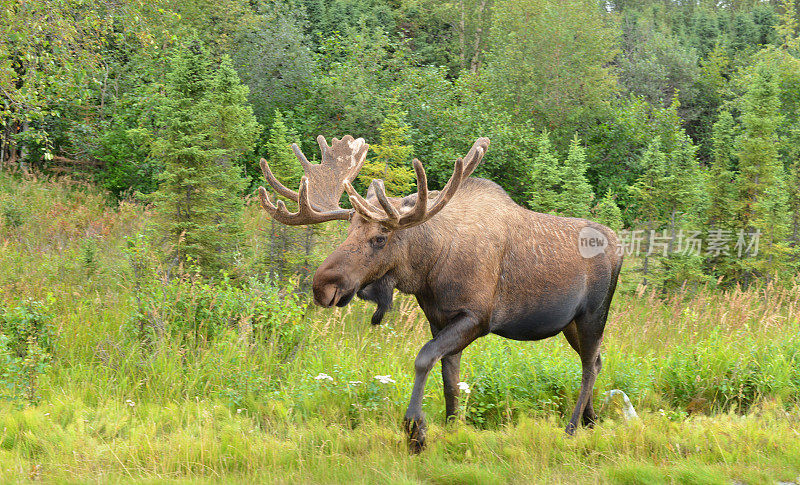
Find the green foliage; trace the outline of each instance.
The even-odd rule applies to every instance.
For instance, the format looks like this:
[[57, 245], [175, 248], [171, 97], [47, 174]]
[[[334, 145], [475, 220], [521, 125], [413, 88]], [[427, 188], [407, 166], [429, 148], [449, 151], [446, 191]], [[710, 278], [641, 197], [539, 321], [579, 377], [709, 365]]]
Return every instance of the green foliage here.
[[[714, 228], [732, 233], [740, 228], [738, 218], [740, 212], [737, 185], [737, 162], [735, 150], [736, 127], [731, 114], [728, 110], [721, 112], [713, 130], [713, 141], [712, 158], [706, 190], [709, 195], [709, 206], [706, 213], [706, 223], [708, 228]], [[735, 279], [739, 267], [736, 256], [732, 253], [728, 254], [721, 252], [717, 254], [710, 254], [706, 256], [705, 264], [710, 267], [711, 273], [726, 280], [726, 284]]]
[[569, 151], [562, 170], [563, 189], [561, 194], [558, 212], [568, 216], [585, 218], [589, 216], [591, 206], [594, 196], [591, 186], [586, 178], [587, 163], [585, 150], [576, 134], [570, 144]]
[[657, 30], [653, 24], [653, 18], [640, 18], [630, 21], [625, 38], [627, 44], [621, 62], [621, 77], [622, 84], [628, 93], [641, 96], [651, 104], [668, 106], [672, 101], [673, 95], [680, 91], [686, 97], [698, 76], [698, 56], [696, 51], [684, 43], [674, 34]]
[[622, 222], [621, 211], [615, 200], [615, 196], [610, 188], [593, 209], [593, 218], [599, 222], [611, 228], [616, 231], [622, 230]]
[[738, 183], [742, 205], [740, 218], [742, 227], [749, 231], [760, 231], [759, 258], [750, 265], [750, 270], [763, 275], [771, 276], [786, 258], [786, 238], [788, 230], [788, 210], [784, 167], [778, 156], [777, 131], [780, 120], [780, 100], [776, 73], [772, 65], [762, 62], [754, 67], [751, 84], [743, 100], [741, 120], [743, 129], [736, 140], [739, 163]]
[[542, 212], [556, 212], [559, 205], [559, 197], [562, 185], [561, 174], [559, 168], [559, 162], [552, 152], [552, 147], [549, 133], [545, 130], [538, 139], [538, 155], [534, 158], [529, 176], [528, 191], [528, 205], [532, 210]]
[[414, 149], [409, 132], [409, 127], [405, 120], [405, 113], [400, 111], [396, 103], [391, 103], [391, 107], [379, 129], [380, 144], [370, 146], [377, 156], [367, 159], [359, 175], [359, 180], [366, 187], [372, 179], [382, 179], [388, 196], [405, 196], [415, 188], [415, 176], [410, 164]]
[[592, 0], [553, 1], [549, 0], [509, 0], [495, 2], [490, 44], [493, 48], [487, 58], [486, 72], [495, 102], [515, 115], [527, 119], [535, 119], [544, 126], [562, 128], [571, 131], [608, 110], [608, 101], [617, 90], [609, 66], [617, 52], [619, 34], [611, 17], [606, 15]]
[[272, 126], [269, 131], [269, 135], [264, 147], [270, 168], [275, 176], [286, 186], [295, 190], [299, 186], [300, 180], [303, 174], [302, 169], [290, 146], [293, 143], [298, 143], [297, 135], [288, 128], [284, 121], [284, 117], [280, 111], [276, 110], [273, 116]]
[[250, 149], [259, 129], [250, 107], [246, 105], [247, 88], [241, 85], [229, 59], [225, 56], [219, 65], [213, 65], [208, 50], [198, 39], [177, 48], [173, 57], [164, 100], [160, 113], [161, 135], [153, 144], [153, 156], [163, 159], [165, 168], [160, 177], [159, 190], [151, 196], [159, 215], [158, 229], [171, 247], [170, 251], [180, 262], [191, 258], [207, 271], [213, 272], [229, 263], [235, 255], [242, 231], [241, 218], [243, 204], [239, 195], [246, 185], [240, 167], [234, 163], [235, 159]]
[[[364, 136], [374, 149], [359, 180], [360, 190], [372, 178], [386, 179], [390, 194], [403, 195], [413, 190], [412, 155], [424, 162], [432, 189], [441, 188], [451, 175], [454, 158], [463, 156], [478, 136], [490, 137], [492, 146], [475, 175], [498, 182], [517, 202], [560, 214], [586, 216], [594, 202], [589, 194], [614, 193], [624, 228], [641, 229], [649, 220], [672, 235], [697, 230], [707, 237], [710, 222], [735, 232], [777, 228], [764, 234], [763, 256], [744, 263], [724, 255], [705, 255], [700, 269], [689, 260], [662, 261], [676, 273], [723, 277], [727, 284], [746, 283], [779, 271], [792, 274], [800, 237], [800, 63], [796, 1], [744, 2], [617, 0], [602, 6], [591, 0], [432, 1], [320, 0], [289, 1], [205, 0], [102, 3], [33, 0], [3, 9], [0, 36], [0, 165], [23, 173], [44, 172], [101, 184], [111, 195], [111, 203], [161, 191], [150, 198], [161, 217], [156, 230], [169, 256], [191, 255], [210, 275], [244, 257], [247, 270], [285, 282], [297, 271], [305, 282], [314, 260], [315, 231], [271, 226], [265, 239], [249, 228], [247, 244], [241, 244], [241, 198], [262, 181], [255, 160], [265, 155], [288, 186], [296, 186], [299, 170], [286, 145], [296, 141], [313, 160], [316, 156], [315, 136]], [[648, 148], [659, 136], [669, 185], [659, 188], [659, 212], [644, 208], [634, 189], [653, 160]], [[753, 120], [762, 118], [755, 100], [758, 73], [766, 69], [778, 104], [772, 136], [754, 132]], [[0, 205], [4, 228], [20, 228], [29, 222], [26, 208], [5, 197]], [[767, 182], [760, 197], [740, 185], [766, 180], [752, 171], [757, 159], [770, 161], [777, 185]], [[547, 130], [559, 179], [548, 180], [539, 141]], [[734, 141], [715, 141], [715, 126], [722, 112], [730, 112]], [[176, 52], [198, 43], [197, 59], [178, 66]], [[730, 150], [731, 165], [726, 171], [716, 162], [720, 145]], [[76, 263], [91, 255], [91, 238], [76, 252]], [[245, 255], [249, 246], [263, 250], [254, 258]], [[267, 128], [259, 139], [254, 118]], [[200, 167], [223, 167], [206, 175]], [[189, 196], [178, 203], [177, 192]]]
[[229, 51], [242, 82], [249, 87], [249, 101], [259, 122], [266, 123], [276, 110], [287, 110], [298, 109], [297, 102], [310, 96], [314, 81], [320, 74], [311, 49], [311, 41], [305, 31], [310, 24], [304, 10], [286, 2], [259, 2], [252, 22], [241, 22], [232, 36], [235, 47]]
[[533, 210], [541, 212], [551, 212], [573, 217], [589, 217], [591, 203], [594, 197], [592, 189], [585, 176], [587, 166], [585, 162], [585, 151], [576, 135], [570, 144], [568, 155], [564, 163], [559, 162], [552, 152], [549, 133], [545, 130], [539, 138], [539, 153], [533, 161], [528, 184], [531, 187], [528, 194], [530, 198], [528, 204]]
[[0, 398], [15, 401], [22, 401], [35, 405], [40, 399], [38, 379], [49, 370], [55, 335], [49, 308], [51, 304], [30, 299], [14, 306], [3, 305], [0, 310]]
[[667, 160], [666, 155], [662, 150], [662, 143], [660, 137], [656, 137], [648, 146], [640, 162], [643, 168], [643, 172], [629, 189], [637, 204], [639, 216], [650, 225], [650, 229], [655, 229], [657, 224], [667, 219], [669, 208], [665, 206], [664, 190], [673, 183], [673, 176], [667, 172]]
[[303, 308], [297, 295], [292, 292], [292, 288], [281, 288], [252, 278], [244, 287], [234, 286], [224, 272], [217, 283], [213, 283], [205, 279], [198, 272], [188, 272], [180, 277], [165, 281], [149, 281], [138, 289], [136, 296], [138, 310], [132, 317], [129, 328], [136, 337], [145, 341], [161, 341], [165, 339], [196, 348], [223, 338], [228, 331], [237, 331], [242, 339], [255, 339], [274, 347], [274, 352], [285, 356], [299, 344], [303, 336]]

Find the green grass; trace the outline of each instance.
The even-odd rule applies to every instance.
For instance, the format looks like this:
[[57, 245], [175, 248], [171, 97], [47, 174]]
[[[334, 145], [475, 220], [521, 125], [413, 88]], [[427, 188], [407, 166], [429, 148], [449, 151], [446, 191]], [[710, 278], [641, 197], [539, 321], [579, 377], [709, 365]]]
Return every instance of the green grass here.
[[[566, 438], [562, 431], [579, 391], [580, 371], [577, 357], [561, 336], [541, 342], [515, 342], [492, 336], [480, 339], [463, 353], [462, 378], [472, 392], [462, 395], [462, 420], [444, 428], [444, 406], [438, 369], [429, 378], [424, 406], [430, 424], [428, 449], [420, 456], [409, 456], [399, 425], [412, 387], [414, 355], [429, 337], [424, 318], [412, 298], [399, 298], [381, 327], [368, 325], [372, 307], [358, 301], [343, 309], [323, 310], [283, 300], [286, 292], [255, 280], [241, 285], [191, 280], [165, 283], [157, 277], [156, 249], [144, 244], [141, 255], [148, 271], [136, 278], [127, 238], [142, 232], [149, 214], [133, 203], [109, 210], [102, 195], [63, 183], [23, 181], [0, 174], [0, 303], [6, 310], [23, 308], [27, 297], [44, 302], [53, 334], [50, 360], [41, 373], [20, 380], [23, 390], [0, 401], [0, 484], [36, 480], [61, 483], [109, 482], [306, 483], [594, 483], [769, 483], [800, 480], [800, 285], [718, 293], [709, 290], [661, 297], [643, 290], [616, 295], [603, 344], [604, 366], [594, 392], [601, 421], [594, 430], [580, 429], [576, 438]], [[641, 419], [626, 422], [613, 402], [603, 406], [603, 391], [622, 388], [630, 397]], [[263, 244], [265, 217], [251, 206], [247, 214], [248, 239]], [[245, 268], [264, 266], [257, 253], [242, 263]], [[394, 383], [381, 384], [374, 375], [391, 375]], [[145, 341], [136, 329], [142, 321], [148, 331]], [[328, 251], [321, 244], [316, 259]], [[333, 379], [314, 379], [322, 372]]]

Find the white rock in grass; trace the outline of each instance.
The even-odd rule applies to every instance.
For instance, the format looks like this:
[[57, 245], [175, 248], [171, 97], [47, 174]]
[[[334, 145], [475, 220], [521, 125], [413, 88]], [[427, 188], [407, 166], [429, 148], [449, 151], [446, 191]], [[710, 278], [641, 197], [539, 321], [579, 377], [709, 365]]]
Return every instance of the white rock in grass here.
[[608, 405], [611, 399], [618, 395], [621, 396], [623, 403], [621, 407], [623, 417], [627, 420], [638, 418], [638, 415], [635, 410], [631, 403], [629, 398], [625, 392], [619, 389], [615, 389], [603, 393], [606, 397], [604, 403], [604, 407]]

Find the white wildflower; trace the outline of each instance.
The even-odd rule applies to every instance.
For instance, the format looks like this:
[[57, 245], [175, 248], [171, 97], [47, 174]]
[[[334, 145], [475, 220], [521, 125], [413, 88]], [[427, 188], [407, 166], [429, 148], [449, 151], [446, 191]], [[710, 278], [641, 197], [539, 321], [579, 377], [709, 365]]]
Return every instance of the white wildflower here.
[[136, 405], [135, 402], [129, 399], [128, 398], [125, 402], [127, 406], [134, 407]]
[[238, 413], [236, 414], [241, 414], [243, 410], [242, 408], [238, 408], [236, 412]]
[[324, 380], [333, 381], [333, 378], [330, 376], [324, 373], [319, 373], [314, 379], [319, 381]]
[[363, 382], [358, 380], [353, 380], [355, 381], [348, 381], [349, 385], [356, 385], [363, 384]]
[[470, 394], [471, 390], [469, 384], [465, 382], [459, 382], [458, 385], [459, 389], [467, 394]]
[[391, 375], [384, 375], [386, 376], [379, 375], [375, 375], [374, 378], [381, 382], [383, 384], [393, 383], [397, 382], [395, 380], [391, 378]]

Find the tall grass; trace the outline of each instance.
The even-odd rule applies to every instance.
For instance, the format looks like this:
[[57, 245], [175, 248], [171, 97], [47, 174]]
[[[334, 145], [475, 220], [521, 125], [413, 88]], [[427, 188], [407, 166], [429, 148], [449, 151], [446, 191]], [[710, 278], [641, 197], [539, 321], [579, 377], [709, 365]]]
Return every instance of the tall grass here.
[[[439, 372], [430, 376], [424, 406], [432, 424], [429, 449], [419, 458], [407, 455], [399, 423], [411, 391], [414, 356], [430, 335], [414, 298], [399, 297], [381, 327], [368, 325], [372, 307], [360, 301], [338, 310], [314, 309], [289, 286], [275, 286], [258, 275], [246, 280], [201, 280], [189, 270], [165, 279], [156, 248], [137, 235], [145, 232], [148, 210], [130, 202], [109, 208], [104, 197], [89, 188], [52, 181], [24, 181], [0, 174], [0, 306], [11, 316], [30, 298], [39, 302], [47, 323], [49, 365], [37, 375], [35, 401], [19, 390], [17, 399], [0, 401], [0, 481], [50, 480], [149, 481], [172, 479], [220, 481], [335, 482], [406, 482], [475, 483], [609, 481], [623, 483], [718, 483], [793, 480], [800, 474], [800, 285], [737, 289], [722, 294], [708, 289], [662, 296], [643, 288], [615, 296], [603, 344], [604, 366], [594, 392], [602, 420], [594, 431], [581, 430], [576, 439], [564, 439], [562, 428], [577, 396], [581, 376], [577, 357], [561, 336], [541, 342], [515, 342], [488, 335], [465, 350], [461, 378], [471, 389], [462, 395], [462, 422], [446, 428]], [[625, 390], [642, 419], [626, 422], [602, 393], [612, 389]], [[264, 215], [248, 208], [248, 240], [264, 240], [258, 229]]]

